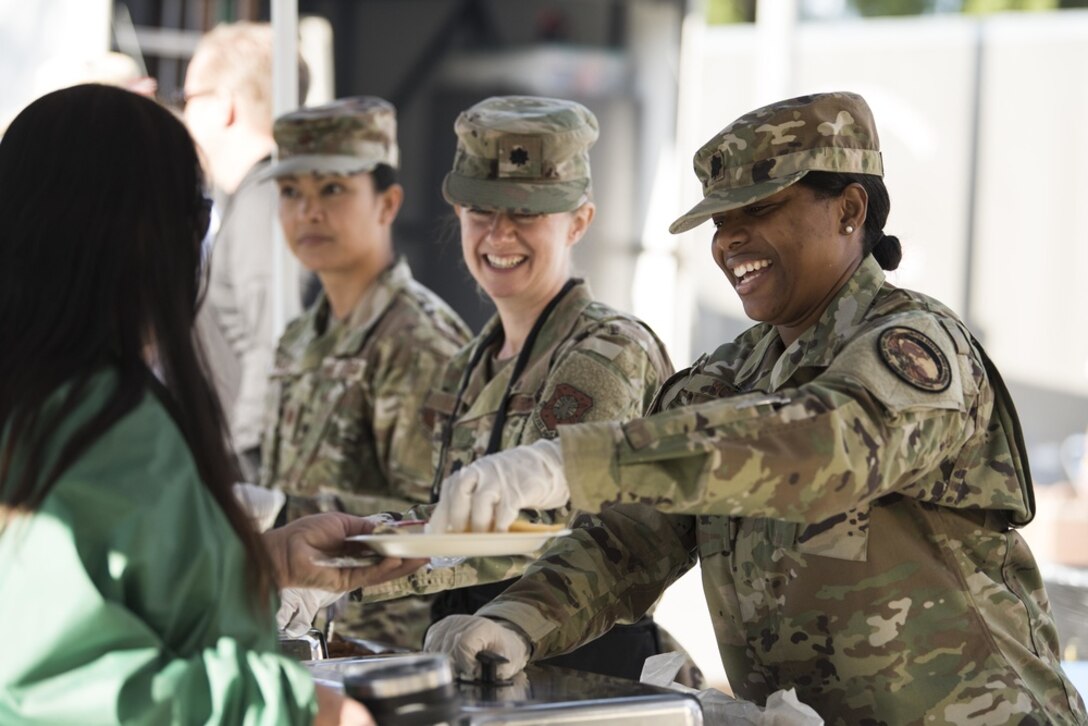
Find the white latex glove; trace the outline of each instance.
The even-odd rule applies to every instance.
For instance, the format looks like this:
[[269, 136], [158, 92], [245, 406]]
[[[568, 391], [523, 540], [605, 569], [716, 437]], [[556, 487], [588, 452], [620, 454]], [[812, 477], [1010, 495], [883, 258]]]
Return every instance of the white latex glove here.
[[570, 495], [563, 468], [562, 451], [558, 440], [541, 439], [528, 446], [520, 446], [484, 457], [462, 468], [443, 481], [439, 499], [426, 530], [435, 533], [473, 531], [480, 532], [508, 530], [522, 508], [554, 509], [567, 503]]
[[506, 658], [509, 662], [498, 666], [496, 672], [498, 679], [509, 680], [524, 668], [530, 655], [530, 644], [520, 633], [502, 623], [485, 617], [473, 615], [450, 615], [434, 624], [427, 630], [424, 646], [425, 651], [445, 653], [450, 657], [455, 673], [460, 676], [473, 679], [481, 678], [481, 667], [475, 655], [486, 649]]
[[286, 501], [286, 495], [281, 491], [269, 489], [251, 484], [242, 482], [233, 484], [233, 494], [259, 533], [271, 528]]
[[311, 626], [315, 617], [322, 609], [335, 603], [346, 595], [342, 593], [309, 588], [288, 588], [281, 591], [281, 603], [276, 615], [277, 627], [291, 637], [297, 637], [305, 633]]

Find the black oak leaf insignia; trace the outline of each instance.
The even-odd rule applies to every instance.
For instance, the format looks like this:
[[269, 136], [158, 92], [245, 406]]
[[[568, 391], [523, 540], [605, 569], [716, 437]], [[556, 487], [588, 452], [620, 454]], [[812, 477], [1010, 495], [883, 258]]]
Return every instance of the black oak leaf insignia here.
[[510, 163], [520, 167], [528, 163], [529, 159], [529, 155], [526, 149], [520, 146], [516, 146], [510, 151], [509, 158]]

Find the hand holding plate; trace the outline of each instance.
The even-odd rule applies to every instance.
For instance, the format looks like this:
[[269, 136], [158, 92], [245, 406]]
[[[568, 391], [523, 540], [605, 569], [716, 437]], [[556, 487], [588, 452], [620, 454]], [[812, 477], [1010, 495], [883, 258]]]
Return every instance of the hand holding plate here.
[[385, 558], [371, 566], [336, 569], [319, 565], [314, 561], [341, 553], [345, 538], [372, 532], [378, 523], [371, 519], [339, 513], [325, 513], [300, 518], [283, 527], [264, 533], [263, 538], [273, 564], [275, 580], [280, 588], [292, 587], [315, 588], [332, 592], [348, 592], [367, 585], [372, 585], [405, 575], [425, 564], [426, 559]]

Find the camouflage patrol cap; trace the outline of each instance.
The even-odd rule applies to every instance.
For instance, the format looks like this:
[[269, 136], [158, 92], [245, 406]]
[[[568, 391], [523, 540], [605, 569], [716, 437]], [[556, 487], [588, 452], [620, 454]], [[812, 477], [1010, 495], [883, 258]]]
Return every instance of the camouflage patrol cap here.
[[878, 135], [870, 109], [862, 97], [854, 93], [836, 92], [807, 95], [782, 101], [754, 110], [731, 123], [698, 150], [694, 157], [694, 170], [703, 186], [704, 199], [671, 224], [669, 229], [674, 235], [690, 230], [715, 214], [742, 207], [771, 195], [795, 183], [809, 171], [821, 171], [883, 175]]
[[388, 102], [378, 97], [363, 96], [336, 100], [327, 104], [299, 109], [283, 115], [275, 120], [273, 130], [279, 158], [264, 176], [273, 177], [302, 173], [329, 173], [346, 175], [373, 170], [378, 164], [386, 164], [394, 168], [398, 166], [395, 108]]
[[573, 210], [586, 201], [591, 184], [588, 150], [598, 137], [597, 119], [587, 108], [573, 101], [529, 96], [490, 97], [459, 114], [454, 127], [458, 141], [452, 169], [443, 181], [443, 195], [449, 203], [491, 210], [530, 214], [546, 214]]

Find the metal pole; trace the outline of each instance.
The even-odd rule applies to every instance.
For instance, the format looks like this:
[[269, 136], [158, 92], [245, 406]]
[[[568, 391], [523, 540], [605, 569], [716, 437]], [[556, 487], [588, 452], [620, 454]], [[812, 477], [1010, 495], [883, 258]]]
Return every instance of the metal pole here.
[[[273, 116], [277, 117], [298, 108], [298, 13], [297, 0], [272, 0], [271, 10], [274, 44], [273, 69]], [[299, 278], [298, 262], [288, 249], [278, 219], [273, 223], [274, 235], [274, 246], [271, 293], [270, 297], [274, 334], [278, 338], [285, 328], [287, 322], [298, 315], [300, 311]]]
[[762, 105], [792, 96], [793, 77], [794, 37], [798, 14], [798, 0], [757, 0], [756, 23], [759, 40], [756, 68], [756, 90], [757, 104]]
[[968, 148], [968, 181], [967, 198], [964, 290], [962, 304], [963, 319], [980, 340], [985, 344], [985, 333], [974, 318], [974, 309], [972, 301], [975, 278], [974, 268], [977, 260], [976, 219], [978, 204], [978, 174], [983, 121], [982, 115], [983, 86], [985, 79], [985, 20], [978, 20], [976, 24], [974, 41], [975, 47], [974, 70], [972, 82], [971, 111], [971, 138]]

